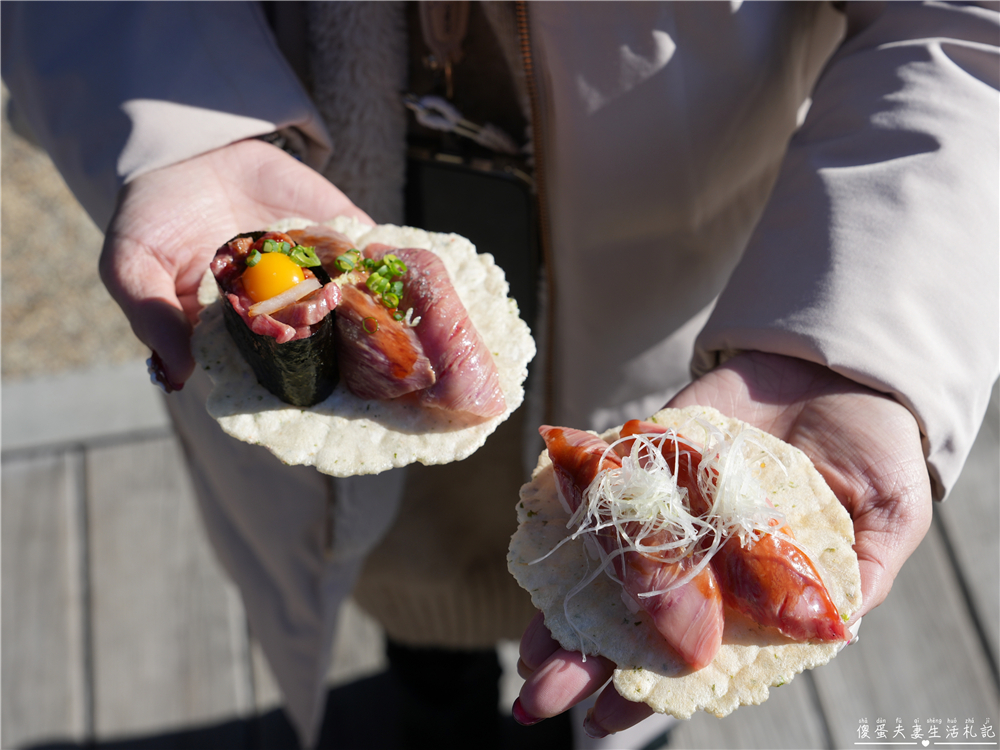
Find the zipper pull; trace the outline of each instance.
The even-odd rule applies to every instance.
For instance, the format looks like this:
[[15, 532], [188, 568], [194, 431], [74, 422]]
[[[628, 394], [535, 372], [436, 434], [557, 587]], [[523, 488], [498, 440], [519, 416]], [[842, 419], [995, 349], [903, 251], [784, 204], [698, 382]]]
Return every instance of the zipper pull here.
[[514, 140], [506, 133], [492, 124], [479, 125], [466, 119], [456, 107], [441, 97], [431, 95], [420, 97], [407, 93], [403, 98], [405, 106], [414, 112], [418, 123], [428, 128], [451, 133], [467, 138], [497, 153], [513, 155], [519, 154], [520, 150]]
[[449, 100], [453, 98], [452, 66], [460, 61], [463, 55], [461, 45], [467, 30], [470, 9], [467, 0], [430, 0], [419, 4], [419, 11], [423, 37], [432, 54], [424, 61], [433, 71], [444, 71], [446, 95]]

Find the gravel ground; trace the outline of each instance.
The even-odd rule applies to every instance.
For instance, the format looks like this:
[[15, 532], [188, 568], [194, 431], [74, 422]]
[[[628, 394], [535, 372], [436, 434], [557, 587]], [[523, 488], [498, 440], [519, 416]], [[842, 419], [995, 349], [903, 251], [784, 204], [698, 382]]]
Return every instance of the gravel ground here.
[[88, 368], [100, 364], [113, 364], [148, 357], [148, 350], [135, 338], [128, 323], [101, 283], [96, 266], [104, 237], [70, 193], [46, 154], [13, 131], [7, 119], [8, 91], [2, 90], [3, 115], [0, 125], [0, 249], [2, 266], [0, 298], [0, 349], [2, 378], [18, 379]]

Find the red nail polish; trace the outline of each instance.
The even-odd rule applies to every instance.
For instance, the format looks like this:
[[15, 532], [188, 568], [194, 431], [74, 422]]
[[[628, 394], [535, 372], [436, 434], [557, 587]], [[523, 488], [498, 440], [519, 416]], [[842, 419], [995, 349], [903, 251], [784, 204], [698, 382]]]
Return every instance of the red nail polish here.
[[523, 707], [518, 697], [513, 704], [512, 711], [513, 718], [520, 724], [524, 726], [530, 726], [539, 723], [542, 719], [530, 715]]

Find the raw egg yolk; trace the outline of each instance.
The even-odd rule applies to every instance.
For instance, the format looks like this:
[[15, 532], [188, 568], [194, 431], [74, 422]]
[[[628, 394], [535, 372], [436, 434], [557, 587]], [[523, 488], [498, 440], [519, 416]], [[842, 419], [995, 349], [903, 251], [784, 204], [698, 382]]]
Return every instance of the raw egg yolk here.
[[242, 277], [245, 290], [251, 299], [256, 303], [273, 297], [289, 289], [305, 280], [305, 275], [302, 268], [284, 254], [275, 252], [262, 254], [260, 261], [255, 265], [246, 269]]

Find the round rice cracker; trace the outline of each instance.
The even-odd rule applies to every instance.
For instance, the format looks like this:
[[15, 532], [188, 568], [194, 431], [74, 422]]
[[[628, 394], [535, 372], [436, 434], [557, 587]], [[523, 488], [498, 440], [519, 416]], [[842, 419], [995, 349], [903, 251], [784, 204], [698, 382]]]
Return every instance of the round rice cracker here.
[[[371, 226], [346, 216], [325, 223], [350, 238], [360, 250], [371, 243], [429, 249], [442, 259], [454, 287], [496, 363], [507, 408], [501, 415], [471, 424], [457, 415], [396, 400], [380, 401], [359, 399], [341, 382], [326, 400], [306, 409], [289, 405], [260, 385], [224, 325], [221, 300], [211, 271], [207, 271], [201, 282], [198, 301], [204, 306], [193, 335], [192, 348], [196, 362], [208, 373], [213, 385], [205, 407], [226, 433], [246, 443], [264, 446], [286, 464], [315, 466], [322, 473], [338, 477], [374, 474], [417, 462], [428, 465], [449, 463], [469, 457], [523, 401], [527, 366], [535, 354], [535, 345], [527, 325], [520, 317], [516, 302], [508, 297], [508, 283], [490, 254], [478, 254], [471, 242], [459, 236], [390, 225]], [[291, 218], [270, 226], [271, 231], [286, 231], [317, 224], [307, 219]]]
[[[784, 685], [800, 672], [827, 663], [845, 644], [805, 644], [792, 641], [771, 628], [764, 628], [726, 606], [722, 645], [711, 665], [693, 673], [662, 639], [645, 610], [633, 614], [622, 600], [621, 586], [602, 573], [567, 601], [567, 593], [595, 572], [600, 562], [588, 554], [582, 538], [555, 548], [568, 535], [567, 516], [558, 499], [555, 475], [547, 453], [543, 451], [530, 483], [523, 486], [517, 508], [519, 527], [510, 544], [508, 570], [530, 594], [555, 639], [566, 649], [602, 655], [619, 665], [612, 680], [622, 697], [649, 705], [655, 711], [686, 719], [699, 709], [723, 718], [741, 705], [757, 705], [768, 699], [769, 687]], [[851, 518], [804, 453], [782, 441], [708, 407], [660, 410], [651, 420], [702, 443], [706, 432], [695, 420], [706, 421], [734, 435], [743, 429], [755, 430], [757, 438], [784, 467], [787, 474], [766, 455], [759, 478], [775, 507], [784, 513], [799, 543], [810, 555], [842, 616], [849, 617], [861, 607], [861, 586]], [[600, 436], [609, 443], [620, 437], [615, 429]]]

